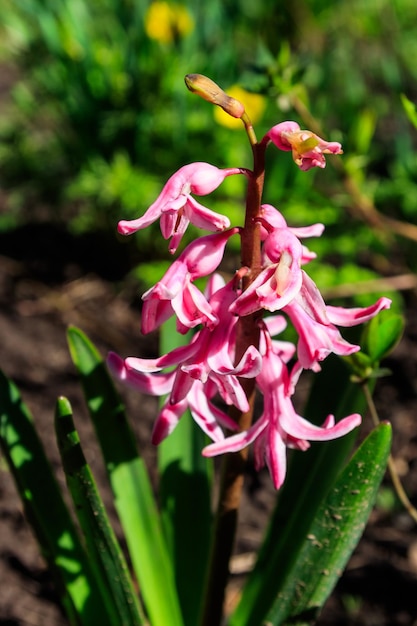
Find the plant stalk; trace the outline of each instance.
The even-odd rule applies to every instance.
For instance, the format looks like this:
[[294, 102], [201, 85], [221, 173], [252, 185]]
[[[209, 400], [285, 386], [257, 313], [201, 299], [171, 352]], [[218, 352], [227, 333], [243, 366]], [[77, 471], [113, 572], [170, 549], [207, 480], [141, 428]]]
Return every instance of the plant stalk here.
[[[248, 453], [246, 448], [239, 452], [225, 455], [222, 459], [219, 499], [215, 522], [205, 597], [205, 603], [201, 626], [217, 626], [221, 624], [224, 607], [225, 592], [229, 574], [229, 563], [234, 545], [237, 526], [238, 514], [244, 480], [244, 470]], [[254, 161], [254, 168], [248, 183], [246, 206], [245, 225], [241, 232], [241, 265], [249, 270], [242, 280], [242, 286], [245, 290], [261, 271], [261, 249], [260, 226], [256, 220], [259, 216], [264, 180], [264, 159], [266, 143], [256, 143], [252, 129], [248, 136], [252, 146]], [[236, 349], [235, 360], [237, 364], [249, 346], [258, 347], [260, 333], [259, 322], [263, 312], [256, 313], [239, 318], [237, 326]], [[250, 410], [244, 413], [231, 406], [230, 414], [238, 424], [240, 430], [246, 430], [252, 425], [255, 396], [255, 378], [239, 379], [248, 399]]]

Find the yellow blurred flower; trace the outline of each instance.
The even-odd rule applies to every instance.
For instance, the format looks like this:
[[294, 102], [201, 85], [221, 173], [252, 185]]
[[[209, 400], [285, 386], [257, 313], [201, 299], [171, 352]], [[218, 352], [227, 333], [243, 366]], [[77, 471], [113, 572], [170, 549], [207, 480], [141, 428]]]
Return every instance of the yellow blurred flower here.
[[[255, 123], [261, 119], [266, 107], [266, 99], [261, 95], [249, 92], [237, 85], [235, 85], [226, 90], [227, 94], [232, 97], [241, 102], [244, 106], [247, 114], [253, 123]], [[232, 117], [219, 107], [215, 107], [214, 112], [215, 120], [220, 124], [229, 128], [236, 129], [242, 128], [242, 120]]]
[[192, 17], [184, 6], [176, 4], [171, 4], [162, 0], [156, 0], [150, 4], [145, 17], [145, 30], [149, 38], [153, 39], [161, 43], [168, 44], [172, 43], [176, 38], [185, 36], [194, 28], [194, 22]]

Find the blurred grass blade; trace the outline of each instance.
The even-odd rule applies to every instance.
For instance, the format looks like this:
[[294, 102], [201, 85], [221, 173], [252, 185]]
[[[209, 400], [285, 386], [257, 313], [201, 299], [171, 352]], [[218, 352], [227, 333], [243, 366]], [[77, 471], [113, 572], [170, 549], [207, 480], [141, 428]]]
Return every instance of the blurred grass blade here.
[[[285, 482], [279, 493], [276, 507], [269, 521], [268, 529], [254, 568], [250, 575], [244, 588], [240, 602], [230, 620], [230, 626], [258, 626], [271, 606], [276, 595], [290, 573], [299, 551], [320, 504], [334, 482], [354, 444], [357, 432], [352, 432], [342, 438], [327, 442], [313, 443], [307, 452], [294, 451]], [[330, 412], [338, 419], [354, 412], [363, 413], [365, 406], [365, 400], [359, 385], [355, 385], [349, 382], [349, 370], [339, 357], [329, 356], [322, 365], [322, 371], [315, 376], [313, 386], [303, 415], [315, 424], [321, 423]]]
[[[177, 587], [186, 626], [192, 626], [198, 622], [203, 594], [205, 575], [209, 553], [212, 519], [210, 501], [212, 462], [202, 457], [201, 451], [206, 443], [206, 436], [196, 425], [187, 411], [174, 431], [158, 448], [158, 460], [161, 479], [161, 503], [163, 527], [174, 564]], [[180, 337], [173, 326], [176, 320], [169, 320], [161, 329], [161, 352], [165, 353], [188, 341], [189, 337]]]
[[417, 129], [417, 113], [416, 106], [405, 94], [401, 94], [400, 96], [403, 107], [406, 114], [409, 120], [413, 126]]
[[297, 562], [284, 586], [280, 591], [265, 621], [272, 626], [277, 626], [286, 623], [308, 626], [316, 619], [318, 613], [330, 594], [361, 536], [376, 498], [378, 488], [385, 472], [391, 445], [391, 425], [382, 422], [364, 441], [340, 475], [326, 498], [322, 503], [297, 558]]
[[193, 626], [198, 623], [203, 595], [205, 577], [209, 553], [212, 519], [210, 504], [210, 479], [208, 465], [200, 453], [206, 442], [204, 435], [187, 412], [182, 418], [175, 430], [159, 447], [158, 454], [161, 479], [160, 486], [161, 511], [163, 527], [174, 566], [175, 576], [185, 626]]
[[[196, 626], [201, 610], [205, 577], [209, 552], [212, 522], [211, 497], [212, 460], [202, 457], [201, 450], [207, 442], [206, 437], [187, 411], [182, 417], [174, 432], [158, 446], [158, 463], [160, 478], [160, 497], [163, 528], [174, 566], [177, 589], [180, 600], [185, 626]], [[165, 353], [180, 345], [188, 342], [190, 338], [179, 335], [175, 329], [174, 317], [161, 327], [161, 353]]]
[[83, 549], [71, 517], [65, 504], [40, 440], [36, 431], [29, 411], [21, 399], [17, 388], [0, 371], [0, 444], [14, 478], [24, 506], [26, 516], [31, 525], [39, 543], [43, 554], [54, 576], [63, 605], [71, 624], [90, 626], [95, 623], [105, 624], [107, 619], [102, 596], [94, 580], [87, 557]]
[[60, 397], [57, 402], [55, 417], [55, 430], [67, 484], [84, 537], [92, 570], [103, 595], [107, 619], [106, 623], [110, 626], [135, 626], [145, 623], [139, 612], [139, 605], [133, 589], [127, 565], [110, 523], [90, 468], [87, 464], [73, 420], [71, 405], [66, 398]]
[[133, 434], [127, 420], [121, 400], [108, 373], [104, 362], [96, 349], [86, 336], [77, 328], [71, 327], [68, 331], [68, 342], [73, 361], [80, 375], [87, 403], [102, 451], [114, 496], [116, 509], [123, 528], [135, 572], [152, 626], [182, 626], [182, 618], [175, 586], [173, 571], [163, 536], [158, 512], [144, 461], [139, 457]]

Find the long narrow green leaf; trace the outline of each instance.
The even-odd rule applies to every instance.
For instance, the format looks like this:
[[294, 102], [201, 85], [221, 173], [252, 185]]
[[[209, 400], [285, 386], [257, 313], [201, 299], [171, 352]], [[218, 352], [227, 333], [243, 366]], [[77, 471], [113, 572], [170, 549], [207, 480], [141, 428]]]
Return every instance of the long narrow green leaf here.
[[57, 439], [67, 483], [78, 519], [85, 538], [90, 564], [102, 592], [109, 626], [137, 626], [145, 623], [140, 614], [139, 604], [134, 592], [127, 565], [110, 523], [90, 468], [87, 464], [73, 420], [71, 405], [66, 398], [61, 397], [57, 400], [55, 419], [55, 427]]
[[297, 562], [285, 584], [278, 595], [266, 619], [267, 625], [276, 626], [287, 623], [303, 626], [308, 626], [317, 615], [335, 585], [362, 533], [376, 498], [378, 488], [385, 472], [391, 445], [391, 426], [385, 423], [378, 426], [365, 440], [341, 473], [328, 495], [321, 505], [297, 558]]
[[175, 586], [174, 575], [163, 536], [158, 512], [144, 461], [139, 457], [133, 434], [127, 420], [121, 400], [108, 373], [103, 360], [94, 346], [80, 330], [72, 327], [68, 331], [68, 341], [73, 361], [80, 375], [87, 403], [102, 451], [115, 500], [115, 506], [121, 522], [136, 575], [152, 626], [182, 626], [182, 618]]
[[[185, 626], [196, 626], [200, 614], [209, 552], [212, 524], [211, 497], [212, 460], [202, 458], [201, 451], [207, 442], [206, 437], [187, 412], [181, 419], [175, 430], [158, 448], [158, 461], [160, 477], [160, 489], [161, 509], [163, 528], [174, 565], [176, 582]], [[174, 327], [175, 320], [169, 320], [161, 329], [161, 352], [165, 353], [186, 342], [190, 337], [179, 336]]]
[[15, 385], [0, 372], [0, 444], [14, 478], [24, 506], [26, 516], [38, 540], [42, 552], [54, 576], [61, 599], [71, 624], [89, 626], [95, 623], [106, 624], [106, 619], [103, 598], [96, 584], [86, 555], [81, 544], [72, 519], [65, 504], [40, 440], [34, 426], [30, 412], [23, 402]]
[[[342, 438], [328, 442], [314, 443], [307, 452], [294, 452], [285, 483], [278, 495], [277, 505], [271, 517], [266, 535], [253, 570], [250, 575], [244, 588], [240, 602], [230, 620], [230, 626], [259, 626], [292, 568], [305, 537], [321, 502], [335, 480], [353, 446], [356, 433], [354, 432]], [[329, 357], [323, 365], [322, 371], [316, 378], [304, 414], [311, 422], [320, 423], [331, 412], [338, 418], [354, 412], [362, 413], [365, 407], [365, 401], [359, 385], [350, 384], [348, 371], [341, 359]]]

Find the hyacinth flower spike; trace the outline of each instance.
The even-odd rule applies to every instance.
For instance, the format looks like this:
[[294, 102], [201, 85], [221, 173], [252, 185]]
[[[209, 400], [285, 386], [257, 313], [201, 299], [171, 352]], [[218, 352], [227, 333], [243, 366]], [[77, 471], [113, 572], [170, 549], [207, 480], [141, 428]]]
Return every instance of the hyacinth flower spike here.
[[220, 231], [230, 227], [230, 219], [207, 208], [194, 199], [191, 194], [202, 196], [206, 195], [217, 189], [227, 176], [238, 174], [248, 174], [244, 168], [231, 168], [221, 169], [204, 162], [197, 162], [182, 167], [169, 179], [158, 198], [149, 208], [141, 218], [129, 221], [125, 220], [120, 221], [118, 225], [118, 232], [124, 235], [131, 234], [148, 226], [159, 219], [162, 234], [165, 239], [171, 239], [169, 250], [171, 254], [175, 252], [190, 222], [199, 228], [210, 231]]
[[[215, 233], [198, 238], [184, 250], [159, 282], [143, 295], [142, 329], [145, 334], [154, 330], [174, 314], [177, 319], [177, 330], [182, 333], [193, 330], [189, 343], [154, 359], [109, 355], [108, 364], [115, 377], [141, 392], [165, 398], [154, 425], [152, 440], [157, 445], [172, 432], [187, 409], [211, 442], [202, 452], [208, 458], [225, 453], [220, 479], [217, 509], [201, 624], [208, 626], [223, 623], [224, 592], [235, 533], [231, 518], [235, 519], [241, 495], [248, 446], [253, 445], [255, 468], [268, 467], [275, 488], [280, 489], [286, 475], [288, 447], [307, 451], [311, 441], [326, 441], [344, 436], [360, 425], [361, 417], [355, 412], [336, 423], [331, 413], [319, 427], [296, 412], [292, 400], [300, 374], [307, 369], [318, 371], [322, 360], [330, 354], [348, 355], [360, 349], [341, 337], [338, 326], [352, 326], [367, 321], [391, 304], [387, 298], [380, 298], [372, 307], [348, 309], [326, 305], [318, 289], [303, 268], [317, 256], [304, 245], [304, 238], [321, 236], [324, 224], [293, 228], [288, 225], [283, 215], [271, 205], [263, 203], [266, 151], [270, 144], [291, 154], [297, 166], [303, 171], [325, 167], [327, 154], [343, 154], [340, 143], [326, 141], [292, 121], [285, 121], [272, 127], [259, 142], [252, 124], [243, 104], [226, 93], [211, 80], [198, 74], [189, 74], [185, 80], [189, 90], [242, 122], [252, 149], [253, 167], [220, 169], [204, 162], [185, 165], [170, 178], [157, 199], [139, 219], [119, 222], [118, 229], [121, 234], [130, 234], [159, 220], [163, 237], [169, 241], [169, 252], [176, 251], [189, 224]], [[239, 227], [231, 228], [228, 218], [203, 206], [193, 197], [206, 195], [216, 190], [226, 177], [242, 173], [247, 179], [245, 210]], [[241, 242], [240, 267], [227, 283], [217, 274], [229, 237], [239, 233]], [[296, 345], [279, 338], [289, 319], [298, 335]], [[209, 277], [204, 294], [196, 287], [195, 280]], [[258, 414], [256, 396], [261, 396], [263, 404]], [[275, 314], [265, 317], [265, 310]]]

